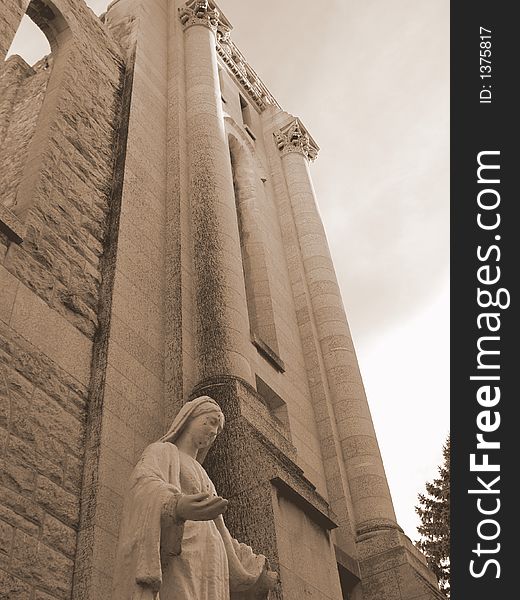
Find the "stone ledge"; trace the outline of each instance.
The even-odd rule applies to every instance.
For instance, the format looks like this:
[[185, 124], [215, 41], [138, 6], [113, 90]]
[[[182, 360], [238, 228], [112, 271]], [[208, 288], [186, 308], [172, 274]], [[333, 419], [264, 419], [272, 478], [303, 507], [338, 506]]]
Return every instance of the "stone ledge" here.
[[282, 373], [286, 372], [285, 371], [285, 365], [283, 361], [264, 341], [259, 338], [256, 334], [252, 333], [251, 336], [251, 341], [256, 348], [259, 353], [277, 370]]
[[7, 236], [10, 241], [20, 244], [23, 242], [24, 230], [25, 228], [16, 215], [8, 208], [0, 204], [0, 230]]
[[359, 580], [361, 579], [361, 574], [358, 560], [350, 555], [340, 548], [334, 543], [334, 548], [336, 557], [336, 561], [352, 574]]
[[337, 528], [338, 524], [332, 519], [327, 510], [325, 501], [320, 498], [324, 505], [321, 509], [317, 507], [317, 502], [311, 502], [301, 494], [287, 482], [278, 476], [271, 479], [271, 482], [280, 494], [297, 506], [314, 521], [324, 529], [329, 530]]
[[404, 534], [397, 530], [388, 530], [363, 540], [357, 542], [357, 548], [359, 552], [359, 564], [362, 577], [364, 595], [366, 592], [367, 600], [378, 600], [382, 597], [380, 592], [393, 581], [399, 587], [401, 600], [414, 600], [420, 598], [426, 600], [439, 600], [443, 598], [442, 594], [439, 592], [435, 576], [420, 557], [420, 552], [414, 548], [410, 541]]

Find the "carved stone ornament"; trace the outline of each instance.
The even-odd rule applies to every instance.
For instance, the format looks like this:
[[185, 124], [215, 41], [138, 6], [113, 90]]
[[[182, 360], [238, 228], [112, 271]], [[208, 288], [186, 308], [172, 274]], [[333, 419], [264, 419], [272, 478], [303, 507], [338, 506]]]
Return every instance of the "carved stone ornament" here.
[[311, 161], [315, 160], [319, 152], [319, 148], [305, 130], [299, 120], [295, 119], [291, 124], [274, 133], [275, 140], [278, 148], [283, 155], [293, 151], [304, 155], [307, 159]]
[[231, 41], [231, 28], [227, 26], [220, 22], [217, 32], [217, 40], [219, 44], [225, 45], [229, 46], [232, 42]]
[[202, 25], [216, 32], [219, 25], [219, 19], [220, 15], [219, 11], [211, 7], [208, 0], [191, 0], [183, 7], [179, 8], [179, 17], [182, 24], [185, 29], [195, 25]]
[[231, 39], [231, 28], [220, 21], [217, 31], [217, 52], [243, 89], [262, 112], [267, 106], [272, 105], [279, 106], [277, 102], [255, 72], [250, 66], [245, 58]]

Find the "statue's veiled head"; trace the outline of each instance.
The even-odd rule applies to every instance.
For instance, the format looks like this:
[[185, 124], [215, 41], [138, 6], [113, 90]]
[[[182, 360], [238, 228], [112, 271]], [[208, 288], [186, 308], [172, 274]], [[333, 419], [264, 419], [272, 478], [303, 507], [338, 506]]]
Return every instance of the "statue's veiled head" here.
[[224, 426], [224, 416], [217, 402], [208, 396], [201, 396], [183, 405], [173, 422], [168, 432], [159, 441], [175, 443], [182, 436], [189, 434], [196, 442], [199, 449], [197, 456], [197, 460], [202, 463], [209, 449], [216, 437], [222, 430]]

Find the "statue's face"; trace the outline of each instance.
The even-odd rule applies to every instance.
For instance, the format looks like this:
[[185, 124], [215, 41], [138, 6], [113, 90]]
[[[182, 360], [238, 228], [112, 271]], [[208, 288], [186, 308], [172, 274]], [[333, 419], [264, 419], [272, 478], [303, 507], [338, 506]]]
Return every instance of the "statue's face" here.
[[208, 448], [214, 441], [221, 428], [221, 415], [216, 411], [203, 414], [193, 418], [188, 426], [188, 432], [198, 448]]

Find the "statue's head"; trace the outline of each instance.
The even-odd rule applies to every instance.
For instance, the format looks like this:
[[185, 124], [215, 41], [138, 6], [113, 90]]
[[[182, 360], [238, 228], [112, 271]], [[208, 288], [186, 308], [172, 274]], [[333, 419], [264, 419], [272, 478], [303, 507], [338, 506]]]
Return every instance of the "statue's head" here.
[[224, 416], [217, 402], [208, 396], [201, 396], [183, 405], [173, 422], [169, 430], [166, 435], [162, 437], [160, 441], [174, 443], [182, 436], [187, 435], [191, 436], [199, 448], [198, 458], [199, 462], [203, 461], [208, 450], [224, 426]]
[[200, 449], [208, 449], [214, 442], [218, 434], [222, 431], [223, 425], [223, 416], [221, 412], [216, 410], [210, 410], [198, 414], [194, 414], [187, 423], [181, 435], [190, 435]]

